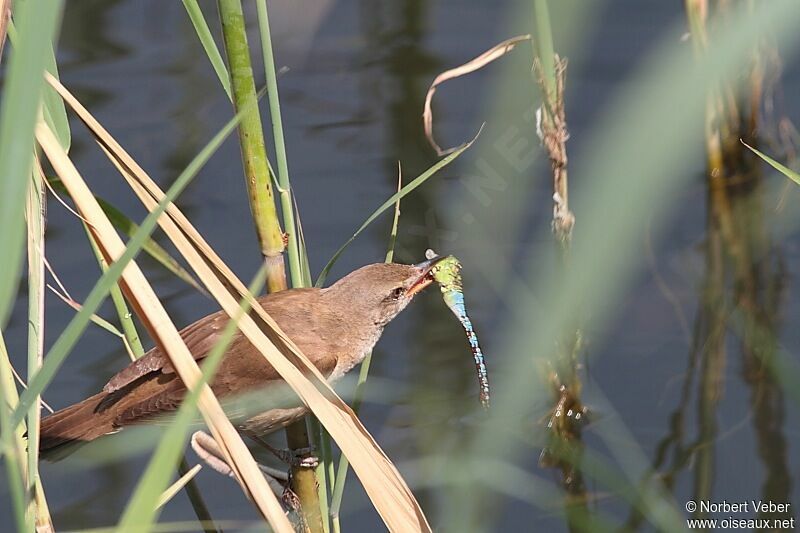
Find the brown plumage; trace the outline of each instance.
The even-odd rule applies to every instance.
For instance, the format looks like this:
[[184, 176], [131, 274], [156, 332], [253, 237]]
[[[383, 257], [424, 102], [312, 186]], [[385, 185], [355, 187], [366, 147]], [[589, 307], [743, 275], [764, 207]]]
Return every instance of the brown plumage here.
[[[436, 259], [418, 265], [374, 264], [359, 268], [327, 289], [291, 289], [258, 298], [259, 303], [329, 381], [334, 381], [359, 364], [376, 343], [384, 328], [411, 300], [413, 296], [432, 281], [429, 271]], [[68, 443], [90, 441], [130, 425], [145, 422], [160, 414], [171, 412], [178, 408], [186, 390], [166, 355], [157, 346], [111, 378], [101, 392], [42, 419], [40, 450], [46, 452]], [[223, 398], [247, 391], [282, 383], [280, 376], [241, 332], [237, 331], [210, 386], [217, 396]], [[218, 341], [229, 319], [223, 310], [205, 317], [183, 329], [180, 334], [195, 359], [202, 360]], [[245, 422], [241, 429], [264, 434], [287, 425], [305, 414], [304, 407], [271, 409]]]

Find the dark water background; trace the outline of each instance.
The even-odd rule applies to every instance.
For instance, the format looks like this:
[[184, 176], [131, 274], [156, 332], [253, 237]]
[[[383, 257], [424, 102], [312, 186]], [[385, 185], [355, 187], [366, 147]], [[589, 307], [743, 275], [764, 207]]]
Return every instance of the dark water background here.
[[[425, 91], [432, 77], [508, 37], [509, 2], [395, 0], [383, 2], [272, 3], [270, 15], [278, 67], [289, 67], [279, 80], [291, 176], [315, 273], [396, 185], [396, 161], [402, 160], [405, 177], [415, 176], [436, 160], [422, 135], [420, 116]], [[85, 1], [68, 2], [58, 54], [62, 80], [158, 182], [166, 186], [232, 114], [179, 1]], [[587, 403], [595, 391], [602, 391], [652, 462], [678, 411], [686, 420], [685, 446], [697, 438], [698, 403], [679, 410], [695, 320], [703, 308], [698, 303], [709, 280], [704, 248], [708, 241], [704, 160], [697, 159], [697, 177], [681, 199], [683, 206], [651, 246], [659, 272], [646, 268], [622, 302], [608, 335], [589, 339]], [[369, 404], [364, 410], [365, 424], [399, 466], [438, 447], [442, 428], [464, 429], [449, 423], [477, 399], [473, 373], [461, 331], [433, 292], [407, 310], [383, 335], [373, 365], [373, 374], [393, 383], [393, 405]], [[730, 348], [715, 415], [716, 437], [702, 446], [715, 452], [709, 484], [713, 501], [771, 498], [778, 503], [797, 501], [799, 417], [796, 401], [784, 397], [769, 379], [752, 379], [737, 337], [727, 336]], [[571, 64], [567, 113], [574, 145], [616, 88], [627, 78], [652, 44], [671, 31], [677, 40], [684, 15], [681, 2], [613, 0], [598, 10], [583, 40], [586, 52]], [[260, 263], [246, 202], [237, 143], [229, 140], [179, 199], [180, 207], [242, 279], [249, 279]], [[56, 527], [63, 529], [108, 526], [116, 522], [147, 458], [137, 459], [81, 471], [64, 463], [42, 465], [42, 475]], [[397, 262], [417, 262], [429, 245], [445, 253], [455, 240], [442, 215], [461, 169], [457, 164], [411, 196], [402, 208]], [[127, 358], [119, 342], [101, 329], [90, 327], [44, 398], [57, 409], [97, 391]], [[78, 223], [58, 203], [49, 202], [47, 257], [73, 296], [81, 301], [97, 279], [97, 268]], [[774, 233], [770, 264], [780, 265], [779, 341], [791, 354], [799, 344], [800, 300], [795, 285], [800, 241], [791, 226], [785, 233], [767, 217], [765, 233]], [[440, 92], [441, 135], [456, 141], [468, 137], [484, 119], [493, 88], [491, 68]], [[73, 158], [96, 192], [137, 220], [145, 214], [80, 126], [74, 123]], [[214, 310], [214, 306], [145, 258], [141, 262], [176, 324], [186, 324]], [[505, 309], [486, 280], [468, 273], [467, 295], [471, 314], [492, 367], [492, 347]], [[215, 518], [248, 521], [257, 517], [234, 483], [204, 469], [197, 478]], [[550, 178], [545, 164], [532, 169], [539, 201], [526, 209], [531, 230], [521, 237], [497, 236], [511, 257], [522, 257], [550, 222]], [[557, 506], [543, 509], [509, 498], [499, 513], [498, 531], [559, 530], [565, 527]], [[351, 246], [330, 275], [332, 280], [365, 263], [384, 259], [389, 220], [381, 219]], [[350, 530], [373, 531], [381, 523], [356, 483], [348, 483], [343, 524]], [[25, 309], [23, 290], [5, 337], [15, 365], [24, 369]], [[73, 313], [54, 297], [47, 297], [48, 346]], [[691, 460], [677, 476], [675, 499], [680, 507], [698, 488]], [[600, 506], [624, 520], [630, 511], [605, 488], [589, 484]], [[194, 516], [183, 493], [164, 509], [162, 521], [187, 520]], [[789, 63], [784, 76], [784, 91], [797, 116], [798, 68]], [[417, 492], [435, 527], [441, 505], [434, 489]], [[525, 466], [557, 483], [559, 474], [537, 469], [535, 448]], [[689, 325], [686, 332], [662, 286], [668, 286]], [[7, 489], [0, 485], [0, 516], [9, 517]], [[774, 211], [773, 196], [765, 197], [763, 211]], [[590, 425], [585, 434], [588, 445], [596, 444]], [[115, 316], [108, 303], [100, 314]], [[255, 79], [264, 80], [258, 65]]]

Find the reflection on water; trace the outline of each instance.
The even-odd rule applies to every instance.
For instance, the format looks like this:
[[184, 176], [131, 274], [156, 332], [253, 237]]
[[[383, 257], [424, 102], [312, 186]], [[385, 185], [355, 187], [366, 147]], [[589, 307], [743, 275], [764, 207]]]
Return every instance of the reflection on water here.
[[[784, 397], [779, 379], [782, 355], [780, 344], [781, 308], [786, 296], [786, 270], [781, 249], [771, 238], [762, 176], [756, 160], [748, 155], [747, 164], [740, 174], [710, 178], [708, 188], [704, 272], [686, 369], [681, 378], [679, 402], [667, 420], [668, 433], [655, 447], [652, 475], [673, 493], [680, 477], [691, 478], [692, 487], [688, 494], [695, 501], [722, 501], [715, 481], [720, 462], [719, 451], [721, 441], [751, 425], [757, 444], [758, 456], [763, 464], [764, 480], [759, 490], [752, 491], [752, 498], [776, 502], [791, 502], [791, 478], [787, 452]], [[719, 427], [719, 404], [726, 393], [736, 393], [737, 389], [748, 391], [749, 403], [747, 411], [735, 424]], [[795, 514], [790, 511], [782, 513], [758, 511], [758, 518], [790, 518]], [[642, 516], [634, 511], [626, 524], [630, 530], [642, 526]], [[704, 507], [692, 513], [697, 518], [709, 517]], [[729, 372], [730, 367], [742, 368], [738, 373]], [[742, 462], [755, 459], [741, 457]]]

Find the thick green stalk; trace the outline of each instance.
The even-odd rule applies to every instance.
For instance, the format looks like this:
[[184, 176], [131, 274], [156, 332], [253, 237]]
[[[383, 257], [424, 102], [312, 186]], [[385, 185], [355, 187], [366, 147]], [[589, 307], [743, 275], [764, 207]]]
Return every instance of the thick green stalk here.
[[[283, 260], [284, 242], [271, 187], [270, 176], [260, 115], [257, 105], [253, 105], [248, 114], [243, 117], [239, 133], [250, 204], [262, 251], [268, 270], [268, 292], [275, 292], [288, 288]], [[241, 0], [218, 0], [219, 9], [233, 92], [234, 106], [238, 109], [257, 100]], [[300, 500], [306, 524], [313, 533], [323, 533], [323, 529], [315, 472], [311, 469], [296, 466], [292, 471], [294, 491]], [[310, 443], [305, 419], [286, 427], [287, 445], [292, 449], [308, 448]], [[295, 242], [294, 254], [290, 257], [294, 283], [302, 284], [295, 235], [289, 235]], [[294, 227], [291, 203], [283, 214], [291, 219], [290, 228]], [[270, 97], [277, 98], [277, 90], [273, 85]], [[283, 176], [289, 182], [285, 159]]]
[[246, 33], [245, 21], [240, 0], [219, 0], [218, 4], [233, 93], [233, 103], [236, 110], [248, 108], [239, 125], [239, 136], [245, 176], [249, 197], [249, 202], [261, 251], [268, 268], [267, 288], [270, 293], [287, 288], [282, 254], [284, 250], [283, 236], [277, 216], [277, 210], [273, 196], [260, 114], [258, 109], [257, 98]]
[[[313, 533], [324, 533], [323, 521], [319, 494], [317, 488], [317, 479], [315, 471], [310, 468], [299, 466], [292, 466], [292, 475], [293, 489], [300, 501], [304, 520], [309, 531]], [[310, 444], [306, 420], [304, 419], [294, 423], [286, 428], [287, 444], [290, 449], [294, 450], [308, 448]]]

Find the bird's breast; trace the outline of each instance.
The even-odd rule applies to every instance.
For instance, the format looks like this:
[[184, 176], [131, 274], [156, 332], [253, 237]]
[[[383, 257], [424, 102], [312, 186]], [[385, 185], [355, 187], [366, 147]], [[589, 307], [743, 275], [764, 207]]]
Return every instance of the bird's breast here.
[[354, 344], [350, 352], [342, 354], [337, 358], [337, 363], [333, 371], [328, 378], [328, 381], [332, 383], [338, 380], [351, 370], [357, 365], [361, 363], [373, 349], [382, 334], [383, 328], [377, 328], [366, 333], [360, 340], [360, 342]]

